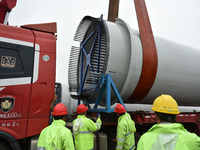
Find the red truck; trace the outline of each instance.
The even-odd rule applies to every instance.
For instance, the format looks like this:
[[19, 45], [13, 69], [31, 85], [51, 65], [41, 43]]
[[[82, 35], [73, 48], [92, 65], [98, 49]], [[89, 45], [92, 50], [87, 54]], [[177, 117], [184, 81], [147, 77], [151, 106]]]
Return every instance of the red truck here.
[[56, 23], [41, 24], [16, 27], [7, 25], [6, 17], [12, 8], [16, 5], [16, 0], [11, 1], [7, 0], [2, 0], [0, 3], [0, 59], [1, 64], [0, 67], [0, 144], [1, 148], [6, 150], [11, 148], [17, 150], [21, 150], [21, 146], [25, 147], [27, 150], [32, 136], [38, 135], [44, 127], [45, 127], [49, 124], [50, 104], [53, 98], [55, 85], [56, 57]]

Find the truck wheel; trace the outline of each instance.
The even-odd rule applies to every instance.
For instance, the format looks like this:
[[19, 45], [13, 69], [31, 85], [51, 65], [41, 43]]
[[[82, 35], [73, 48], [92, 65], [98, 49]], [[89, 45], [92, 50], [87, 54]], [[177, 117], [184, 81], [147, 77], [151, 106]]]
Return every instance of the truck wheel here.
[[11, 150], [11, 148], [6, 144], [2, 142], [0, 142], [0, 150]]

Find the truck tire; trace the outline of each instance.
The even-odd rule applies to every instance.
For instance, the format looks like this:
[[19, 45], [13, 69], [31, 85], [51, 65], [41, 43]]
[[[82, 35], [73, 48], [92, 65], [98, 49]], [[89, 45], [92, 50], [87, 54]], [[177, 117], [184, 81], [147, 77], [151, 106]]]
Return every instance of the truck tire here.
[[11, 148], [6, 144], [2, 142], [0, 142], [0, 150], [11, 150]]

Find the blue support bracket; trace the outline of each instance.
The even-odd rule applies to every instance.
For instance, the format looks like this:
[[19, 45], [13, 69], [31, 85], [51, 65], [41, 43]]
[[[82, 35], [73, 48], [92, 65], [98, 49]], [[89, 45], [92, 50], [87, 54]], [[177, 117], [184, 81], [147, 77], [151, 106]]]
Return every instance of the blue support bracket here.
[[[89, 112], [103, 112], [110, 113], [115, 111], [113, 110], [115, 109], [111, 108], [111, 88], [112, 88], [116, 95], [120, 103], [121, 104], [126, 108], [116, 87], [111, 77], [111, 75], [109, 72], [104, 79], [104, 77], [102, 74], [100, 85], [100, 93], [96, 101], [91, 102], [87, 102], [86, 105], [88, 106], [89, 110]], [[106, 103], [105, 108], [97, 108], [102, 97], [105, 91], [106, 89]], [[91, 109], [90, 104], [94, 104], [94, 107], [92, 108]]]

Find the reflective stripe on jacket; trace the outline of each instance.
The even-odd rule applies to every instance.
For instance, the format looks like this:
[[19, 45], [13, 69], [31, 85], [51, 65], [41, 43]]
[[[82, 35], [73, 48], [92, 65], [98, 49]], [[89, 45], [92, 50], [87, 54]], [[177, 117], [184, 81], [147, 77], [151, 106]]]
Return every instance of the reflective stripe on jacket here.
[[125, 114], [119, 117], [118, 121], [117, 132], [117, 145], [116, 150], [131, 150], [135, 149], [135, 142], [134, 133], [136, 130], [134, 121], [133, 121], [130, 116], [126, 111]]
[[183, 126], [182, 124], [178, 123], [173, 123], [169, 124], [156, 124], [144, 134], [141, 137], [138, 143], [137, 150], [158, 150], [156, 149], [163, 150], [195, 150], [200, 149], [200, 136], [199, 138], [196, 134], [188, 132]]
[[39, 137], [37, 145], [37, 150], [74, 150], [74, 146], [73, 139], [71, 131], [67, 128], [65, 126], [66, 123], [62, 120], [61, 119], [59, 120], [54, 120], [51, 125], [43, 129]]
[[84, 115], [79, 115], [76, 117], [78, 118], [73, 121], [73, 132], [75, 140], [75, 149], [78, 150], [90, 150], [94, 148], [94, 136], [93, 132], [98, 131], [101, 127], [101, 120], [102, 119], [98, 118], [95, 124], [92, 120], [88, 118]]

